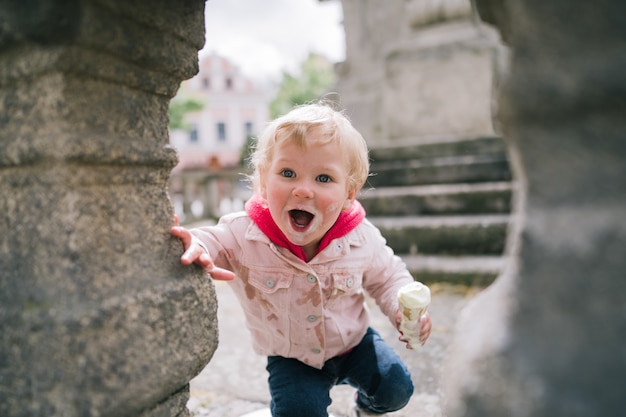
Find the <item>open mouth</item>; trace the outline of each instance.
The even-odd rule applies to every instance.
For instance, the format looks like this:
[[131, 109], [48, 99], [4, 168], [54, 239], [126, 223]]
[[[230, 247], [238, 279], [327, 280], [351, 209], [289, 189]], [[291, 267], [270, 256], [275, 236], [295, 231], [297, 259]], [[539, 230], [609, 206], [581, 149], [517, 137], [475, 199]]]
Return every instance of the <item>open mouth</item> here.
[[314, 217], [314, 215], [306, 211], [300, 210], [290, 210], [289, 212], [291, 219], [293, 225], [297, 228], [305, 228], [310, 225]]

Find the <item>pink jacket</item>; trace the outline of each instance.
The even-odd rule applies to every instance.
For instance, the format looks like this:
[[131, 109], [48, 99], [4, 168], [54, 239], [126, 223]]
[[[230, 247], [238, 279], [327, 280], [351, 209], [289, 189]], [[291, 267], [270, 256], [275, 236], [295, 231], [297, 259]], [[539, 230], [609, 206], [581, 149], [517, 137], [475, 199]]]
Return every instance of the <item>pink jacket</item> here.
[[357, 227], [346, 235], [336, 239], [307, 263], [300, 259], [288, 250], [272, 243], [244, 211], [224, 216], [216, 226], [193, 229], [192, 233], [202, 241], [217, 266], [233, 271], [238, 277], [230, 283], [244, 310], [247, 326], [251, 333], [254, 349], [258, 354], [268, 356], [278, 355], [297, 359], [313, 367], [322, 368], [325, 361], [349, 350], [358, 344], [366, 332], [369, 320], [365, 299], [364, 290], [375, 299], [380, 309], [394, 324], [398, 306], [396, 295], [399, 288], [413, 280], [405, 265], [386, 244], [378, 229], [365, 219]]

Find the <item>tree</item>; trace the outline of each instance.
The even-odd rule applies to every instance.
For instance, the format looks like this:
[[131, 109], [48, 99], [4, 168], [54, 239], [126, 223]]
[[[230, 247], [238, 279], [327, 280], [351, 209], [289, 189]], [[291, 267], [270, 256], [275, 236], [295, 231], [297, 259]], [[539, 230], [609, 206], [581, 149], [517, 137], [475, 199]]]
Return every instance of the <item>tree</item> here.
[[170, 101], [168, 112], [169, 118], [169, 123], [168, 125], [170, 130], [179, 129], [185, 130], [189, 127], [184, 123], [184, 117], [187, 113], [201, 110], [205, 105], [200, 101], [192, 99], [185, 99], [175, 98]]
[[314, 53], [310, 53], [307, 58], [301, 65], [301, 74], [297, 77], [287, 73], [283, 73], [283, 79], [274, 100], [270, 104], [270, 115], [272, 119], [284, 114], [291, 110], [294, 106], [307, 103], [319, 98], [330, 90], [336, 79], [333, 65], [329, 60], [322, 56]]

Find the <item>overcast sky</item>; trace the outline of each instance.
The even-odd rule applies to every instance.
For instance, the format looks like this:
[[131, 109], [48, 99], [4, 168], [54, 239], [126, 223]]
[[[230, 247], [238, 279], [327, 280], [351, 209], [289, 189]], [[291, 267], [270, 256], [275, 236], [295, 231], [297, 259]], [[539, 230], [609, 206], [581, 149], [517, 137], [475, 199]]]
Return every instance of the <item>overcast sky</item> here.
[[206, 45], [199, 55], [202, 56], [213, 51], [226, 58], [241, 69], [244, 74], [264, 82], [276, 82], [280, 80], [284, 71], [294, 74], [298, 71], [300, 64], [310, 52], [320, 53], [334, 62], [343, 61], [345, 54], [345, 44], [343, 30], [341, 25], [342, 15], [341, 2], [336, 0], [321, 2], [317, 0], [207, 0], [205, 8], [206, 32]]

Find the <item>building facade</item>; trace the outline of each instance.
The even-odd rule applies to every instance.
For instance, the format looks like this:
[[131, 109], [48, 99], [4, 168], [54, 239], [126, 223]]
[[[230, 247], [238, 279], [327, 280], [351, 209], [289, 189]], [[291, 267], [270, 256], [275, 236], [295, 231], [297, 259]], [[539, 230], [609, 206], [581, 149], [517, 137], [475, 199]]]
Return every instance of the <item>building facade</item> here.
[[202, 104], [202, 109], [184, 114], [184, 128], [170, 131], [170, 142], [179, 153], [179, 162], [175, 171], [211, 168], [212, 169], [235, 166], [239, 162], [248, 137], [258, 135], [269, 119], [269, 109], [270, 94], [241, 73], [238, 67], [219, 55], [213, 53], [200, 59], [198, 75], [182, 84], [180, 90], [174, 100], [186, 101], [191, 100]]

